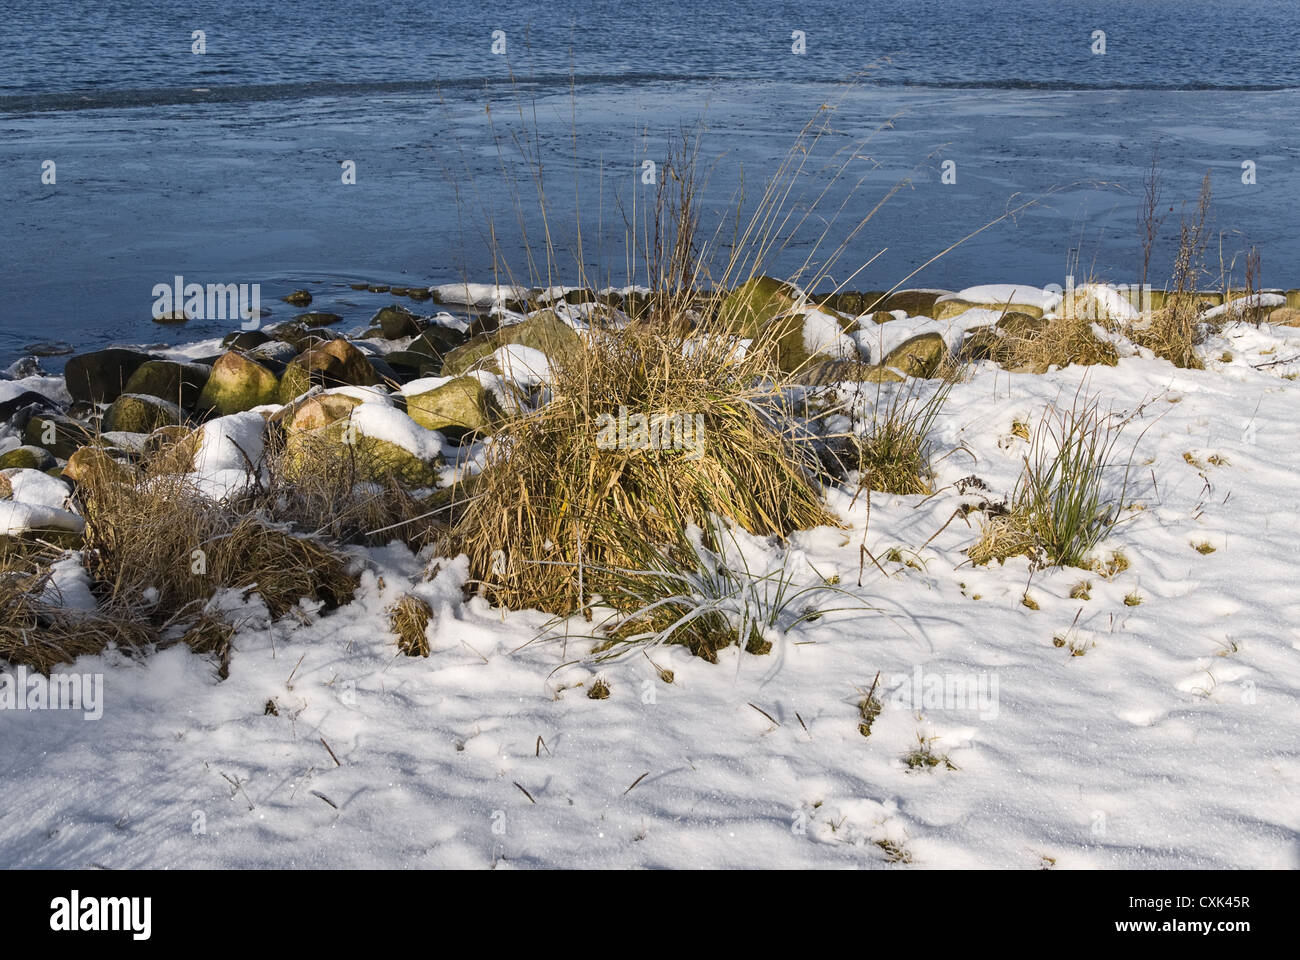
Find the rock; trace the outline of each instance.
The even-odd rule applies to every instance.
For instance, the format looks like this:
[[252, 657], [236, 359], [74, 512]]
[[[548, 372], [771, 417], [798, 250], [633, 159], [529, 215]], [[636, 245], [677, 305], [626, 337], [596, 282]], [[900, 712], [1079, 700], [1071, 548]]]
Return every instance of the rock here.
[[1035, 336], [1043, 331], [1049, 326], [1049, 322], [1043, 319], [1040, 311], [1038, 316], [1020, 311], [1008, 311], [993, 325], [1008, 336], [1022, 338]]
[[1287, 306], [1272, 309], [1268, 314], [1266, 320], [1271, 324], [1292, 327], [1300, 327], [1300, 309]]
[[26, 345], [21, 350], [38, 357], [49, 357], [66, 355], [74, 352], [75, 348], [69, 343], [62, 341], [40, 341]]
[[[857, 321], [826, 312], [828, 308], [822, 308], [817, 312], [824, 316], [814, 314], [810, 317], [800, 313], [790, 314], [773, 318], [766, 322], [756, 338], [759, 342], [773, 345], [775, 363], [783, 372], [792, 373], [802, 370], [815, 356], [826, 356], [830, 359], [846, 359], [843, 355], [837, 356], [826, 353], [825, 349], [833, 346], [830, 342], [812, 343], [817, 349], [809, 351], [808, 329], [810, 325], [837, 323], [840, 333], [855, 328]], [[822, 337], [823, 342], [829, 338]]]
[[368, 290], [369, 284], [365, 282], [354, 282], [349, 284], [350, 289], [357, 291], [364, 291]]
[[428, 289], [414, 287], [407, 290], [407, 295], [410, 299], [418, 301], [426, 301], [430, 299], [432, 295]]
[[[366, 421], [353, 415], [360, 401], [337, 394], [310, 398], [299, 405], [285, 426], [285, 445], [282, 465], [286, 478], [291, 480], [339, 469], [355, 470], [356, 481], [381, 483], [391, 478], [409, 486], [434, 487], [437, 481], [436, 469], [442, 459], [436, 456], [422, 458], [399, 444], [366, 434]], [[385, 426], [407, 431], [423, 431], [409, 417], [390, 407], [372, 404], [384, 418]]]
[[124, 393], [110, 405], [103, 418], [102, 427], [104, 431], [149, 434], [161, 426], [181, 424], [185, 418], [180, 406], [151, 395]]
[[393, 304], [382, 308], [371, 318], [371, 324], [380, 326], [384, 339], [393, 340], [417, 336], [422, 331], [415, 315], [399, 304]]
[[271, 340], [289, 344], [294, 350], [300, 352], [313, 345], [326, 342], [330, 337], [317, 332], [320, 328], [310, 329], [304, 325], [293, 321], [288, 321], [269, 329]]
[[394, 351], [384, 355], [384, 359], [391, 367], [396, 375], [395, 379], [401, 380], [419, 377], [436, 375], [441, 368], [441, 359], [436, 359], [426, 354], [409, 351]]
[[1043, 309], [1038, 305], [1022, 303], [973, 302], [952, 296], [934, 303], [934, 320], [945, 320], [958, 316], [972, 309], [983, 309], [1001, 313], [1005, 310], [1027, 315], [1035, 319], [1043, 317]]
[[261, 329], [255, 330], [234, 332], [226, 336], [221, 342], [222, 348], [236, 348], [246, 350], [254, 348], [268, 342], [273, 339]]
[[845, 291], [820, 298], [815, 298], [819, 304], [843, 314], [855, 317], [861, 316], [874, 306], [874, 311], [879, 311], [885, 295], [883, 291], [868, 291], [864, 292]]
[[884, 365], [869, 366], [863, 373], [863, 382], [880, 383], [902, 382], [905, 378], [903, 374], [895, 368]]
[[43, 395], [32, 391], [24, 391], [21, 393], [0, 403], [0, 422], [8, 423], [20, 430], [24, 427], [31, 413], [43, 410], [53, 412], [58, 412], [58, 405]]
[[345, 339], [335, 339], [306, 349], [289, 363], [280, 381], [279, 397], [281, 403], [287, 403], [304, 393], [316, 382], [328, 387], [348, 385], [359, 386], [371, 386], [380, 382], [380, 377], [365, 354]]
[[377, 284], [369, 284], [366, 288], [369, 292], [376, 293], [386, 293], [390, 291], [389, 285]]
[[197, 411], [223, 416], [248, 410], [260, 405], [275, 403], [279, 395], [279, 382], [273, 370], [238, 350], [230, 350], [216, 361], [196, 403]]
[[90, 434], [86, 427], [77, 421], [61, 414], [35, 414], [28, 422], [24, 430], [23, 438], [25, 443], [43, 448], [60, 459], [66, 459], [79, 447], [90, 440]]
[[152, 316], [152, 318], [155, 323], [168, 325], [173, 324], [178, 324], [187, 322], [191, 319], [190, 315], [183, 310], [175, 310]]
[[[1300, 289], [1290, 289], [1285, 291], [1284, 295], [1286, 299], [1286, 306], [1293, 309], [1300, 310]], [[28, 346], [27, 350], [34, 353], [37, 352]]]
[[799, 372], [799, 382], [811, 386], [824, 386], [844, 382], [852, 382], [860, 380], [870, 368], [868, 364], [847, 360], [835, 360], [827, 359], [810, 364]]
[[516, 344], [538, 350], [554, 363], [561, 363], [577, 355], [582, 349], [582, 341], [575, 331], [548, 309], [534, 314], [525, 320], [476, 337], [449, 352], [445, 357], [441, 371], [441, 376], [458, 376], [470, 370], [502, 346]]
[[141, 454], [150, 467], [164, 473], [177, 473], [186, 472], [192, 469], [194, 455], [198, 448], [201, 438], [199, 432], [182, 425], [164, 425], [152, 432], [145, 440], [141, 447]]
[[186, 408], [193, 408], [210, 374], [210, 369], [204, 365], [166, 360], [149, 360], [138, 367], [126, 384], [124, 393], [156, 397]]
[[342, 316], [335, 313], [319, 311], [314, 311], [295, 316], [291, 321], [307, 329], [315, 329], [336, 324], [343, 320]]
[[799, 292], [791, 285], [766, 276], [758, 276], [747, 280], [728, 294], [719, 306], [718, 319], [723, 326], [743, 338], [755, 338], [765, 324], [795, 308], [799, 300]]
[[939, 333], [925, 333], [908, 339], [891, 350], [883, 360], [882, 366], [894, 368], [907, 376], [926, 378], [932, 377], [948, 352], [944, 338]]
[[407, 346], [406, 350], [412, 353], [422, 354], [435, 361], [440, 369], [445, 357], [452, 351], [467, 342], [466, 333], [438, 324], [432, 324], [427, 328]]
[[903, 310], [910, 316], [936, 316], [935, 304], [940, 297], [951, 295], [951, 291], [931, 289], [909, 289], [897, 291], [889, 295], [876, 309], [886, 311]]
[[23, 445], [0, 454], [0, 469], [9, 469], [18, 468], [44, 471], [56, 466], [55, 457], [41, 447], [33, 445]]
[[4, 376], [14, 380], [46, 375], [37, 357], [33, 356], [25, 356], [16, 361], [4, 370]]
[[313, 298], [311, 293], [305, 289], [301, 289], [292, 292], [284, 297], [283, 301], [295, 306], [307, 306], [312, 302]]
[[79, 448], [69, 456], [60, 476], [76, 484], [84, 485], [93, 479], [102, 477], [114, 482], [129, 483], [134, 480], [134, 472], [129, 463], [122, 461], [103, 448], [91, 444]]
[[75, 400], [102, 403], [109, 403], [122, 393], [131, 376], [139, 366], [150, 359], [148, 354], [128, 349], [111, 348], [73, 356], [68, 360], [65, 370], [65, 382], [70, 394]]
[[407, 395], [406, 400], [407, 413], [415, 422], [428, 429], [442, 432], [449, 440], [458, 441], [468, 434], [485, 434], [491, 432], [492, 420], [499, 412], [490, 392], [474, 377], [457, 377], [449, 382], [423, 393]]
[[394, 296], [406, 296], [409, 290], [405, 287], [393, 286], [388, 291]]

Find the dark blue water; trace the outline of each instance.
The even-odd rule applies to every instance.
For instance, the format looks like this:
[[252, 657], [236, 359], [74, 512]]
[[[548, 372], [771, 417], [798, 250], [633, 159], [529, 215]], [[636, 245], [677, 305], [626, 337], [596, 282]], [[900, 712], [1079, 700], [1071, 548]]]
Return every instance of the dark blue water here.
[[[543, 160], [550, 224], [561, 264], [581, 262], [601, 281], [628, 283], [627, 216], [652, 195], [638, 176], [644, 158], [664, 159], [671, 136], [704, 123], [701, 156], [713, 174], [702, 197], [706, 227], [726, 214], [742, 177], [750, 204], [819, 103], [840, 105], [803, 184], [809, 201], [827, 185], [835, 155], [887, 121], [822, 204], [850, 224], [901, 178], [910, 181], [851, 243], [840, 272], [881, 254], [852, 286], [887, 287], [1016, 201], [1056, 189], [1046, 202], [981, 234], [908, 282], [954, 288], [980, 282], [1059, 283], [1076, 257], [1084, 272], [1123, 282], [1136, 278], [1136, 202], [1153, 144], [1159, 144], [1167, 202], [1191, 201], [1207, 169], [1215, 186], [1215, 220], [1228, 252], [1259, 245], [1266, 284], [1298, 286], [1296, 213], [1300, 208], [1300, 76], [1294, 0], [1181, 0], [1046, 2], [903, 0], [823, 3], [561, 3], [119, 2], [0, 5], [0, 359], [11, 359], [33, 340], [65, 339], [79, 346], [219, 334], [221, 325], [199, 320], [175, 335], [150, 323], [151, 288], [179, 273], [196, 282], [260, 282], [267, 300], [300, 285], [360, 323], [381, 301], [348, 291], [348, 279], [408, 284], [492, 279], [494, 260], [505, 260], [519, 280], [573, 281], [576, 276], [530, 277], [523, 236], [540, 237], [542, 225], [524, 154]], [[812, 244], [796, 235], [772, 269], [797, 270]], [[1157, 279], [1167, 268], [1176, 210], [1152, 266]], [[357, 184], [341, 184], [339, 162], [357, 163]], [[45, 160], [57, 162], [57, 184], [40, 182]], [[943, 160], [956, 163], [957, 183], [940, 183]], [[206, 53], [191, 53], [194, 30], [206, 31]], [[491, 53], [495, 30], [505, 31], [506, 56]], [[1255, 163], [1257, 183], [1242, 183], [1242, 161]], [[806, 54], [790, 50], [795, 30], [805, 33]], [[1105, 54], [1094, 53], [1097, 30], [1105, 31]]]

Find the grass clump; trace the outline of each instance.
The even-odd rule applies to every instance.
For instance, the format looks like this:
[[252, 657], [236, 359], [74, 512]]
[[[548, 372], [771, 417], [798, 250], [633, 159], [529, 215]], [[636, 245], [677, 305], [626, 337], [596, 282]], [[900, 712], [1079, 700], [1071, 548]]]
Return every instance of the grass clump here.
[[256, 498], [215, 501], [204, 496], [182, 475], [117, 477], [104, 473], [90, 473], [79, 482], [76, 495], [86, 523], [83, 556], [97, 594], [150, 618], [174, 623], [186, 614], [197, 618], [197, 613], [216, 592], [228, 588], [259, 593], [273, 616], [283, 616], [302, 599], [319, 600], [331, 606], [350, 600], [356, 585], [344, 556], [318, 539], [296, 535], [285, 527], [268, 522], [259, 511]]
[[[619, 608], [600, 625], [600, 654], [613, 657], [628, 650], [658, 644], [681, 644], [708, 661], [716, 663], [719, 651], [737, 644], [750, 654], [769, 654], [774, 642], [802, 624], [844, 609], [867, 609], [866, 603], [845, 589], [834, 585], [810, 567], [811, 578], [794, 569], [788, 554], [774, 568], [762, 573], [751, 568], [735, 536], [716, 517], [708, 533], [692, 524], [688, 529], [688, 551], [663, 550], [642, 568], [601, 571]], [[826, 605], [832, 597], [846, 597], [846, 605], [835, 607]], [[725, 550], [726, 537], [733, 548]]]
[[554, 366], [549, 401], [533, 412], [505, 423], [491, 445], [473, 497], [455, 519], [447, 541], [451, 552], [468, 554], [471, 575], [482, 581], [491, 600], [512, 608], [535, 607], [562, 615], [581, 608], [593, 592], [616, 602], [625, 579], [611, 571], [642, 568], [658, 562], [661, 546], [690, 558], [687, 523], [709, 524], [716, 514], [752, 533], [783, 536], [795, 530], [836, 522], [823, 505], [814, 480], [816, 452], [796, 439], [776, 389], [759, 380], [768, 368], [722, 336], [694, 340], [647, 325], [631, 325], [621, 330], [593, 332], [586, 349]]
[[943, 767], [951, 771], [955, 771], [959, 769], [950, 759], [948, 755], [935, 752], [933, 744], [938, 738], [934, 736], [927, 737], [919, 733], [917, 735], [918, 745], [903, 759], [909, 770], [930, 769], [938, 767]]
[[406, 592], [388, 609], [389, 629], [398, 637], [398, 648], [404, 655], [412, 657], [428, 657], [430, 653], [426, 630], [432, 616], [432, 610], [426, 600]]
[[924, 395], [918, 386], [924, 381], [911, 379], [891, 390], [888, 402], [882, 403], [879, 395], [865, 433], [855, 439], [860, 483], [863, 488], [894, 494], [928, 494], [932, 492], [932, 474], [929, 445], [931, 432], [947, 401], [952, 385], [952, 381], [945, 381], [934, 391]]
[[1107, 473], [1115, 464], [1116, 445], [1124, 425], [1101, 413], [1098, 401], [1077, 395], [1071, 408], [1048, 410], [1036, 430], [1020, 476], [1005, 511], [988, 519], [979, 541], [967, 553], [977, 565], [1021, 555], [1029, 557], [1034, 566], [1088, 566], [1088, 556], [1116, 525], [1127, 486], [1128, 470], [1124, 472], [1124, 486], [1117, 498], [1109, 499], [1104, 488]]
[[111, 645], [121, 649], [139, 649], [158, 642], [159, 634], [151, 625], [132, 616], [130, 611], [117, 605], [107, 605], [96, 611], [75, 610], [64, 606], [53, 583], [50, 568], [33, 557], [10, 551], [0, 557], [0, 608], [5, 612], [0, 621], [0, 660], [16, 667], [25, 667], [47, 675], [57, 665], [74, 662], [80, 656], [98, 654]]

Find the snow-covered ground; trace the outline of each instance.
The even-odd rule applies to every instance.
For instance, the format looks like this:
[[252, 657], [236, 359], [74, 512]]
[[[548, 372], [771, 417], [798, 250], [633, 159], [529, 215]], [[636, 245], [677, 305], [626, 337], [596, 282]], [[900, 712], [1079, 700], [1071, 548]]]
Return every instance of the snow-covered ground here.
[[[935, 435], [939, 492], [933, 497], [872, 495], [870, 507], [841, 490], [829, 496], [846, 527], [799, 532], [787, 545], [740, 536], [748, 562], [834, 576], [871, 606], [828, 614], [793, 630], [766, 657], [726, 650], [714, 665], [667, 646], [597, 665], [583, 662], [584, 641], [538, 641], [548, 617], [461, 601], [464, 561], [448, 560], [426, 581], [426, 561], [397, 546], [372, 551], [355, 601], [323, 617], [310, 610], [271, 624], [259, 600], [236, 601], [241, 627], [227, 680], [218, 683], [213, 662], [176, 647], [136, 661], [115, 653], [80, 660], [66, 671], [104, 675], [103, 718], [72, 712], [0, 712], [0, 864], [9, 867], [817, 867], [1300, 867], [1300, 519], [1295, 508], [1300, 488], [1299, 363], [1300, 329], [1235, 325], [1205, 348], [1208, 370], [1190, 372], [1144, 356], [1037, 376], [1009, 374], [987, 363], [954, 389]], [[1052, 402], [1069, 404], [1082, 380], [1107, 408], [1138, 415], [1119, 443], [1135, 448], [1125, 520], [1098, 554], [1121, 552], [1129, 566], [1111, 578], [1072, 568], [1031, 573], [1025, 559], [974, 569], [961, 552], [976, 540], [980, 515], [952, 518], [959, 505], [1009, 493], [1028, 447], [1012, 423], [1034, 424]], [[428, 659], [400, 656], [383, 611], [409, 590], [433, 606]], [[858, 707], [877, 675], [883, 708], [864, 737]], [[938, 765], [908, 766], [923, 737]], [[586, 696], [598, 673], [611, 689], [605, 700]], [[64, 591], [77, 594], [74, 567], [61, 573]]]

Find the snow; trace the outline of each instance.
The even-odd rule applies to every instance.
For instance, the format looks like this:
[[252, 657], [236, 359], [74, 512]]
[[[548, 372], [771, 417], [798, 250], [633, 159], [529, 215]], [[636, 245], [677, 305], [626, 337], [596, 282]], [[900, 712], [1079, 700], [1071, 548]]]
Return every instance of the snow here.
[[965, 288], [957, 293], [939, 297], [937, 303], [955, 299], [973, 303], [1014, 304], [1037, 306], [1045, 312], [1055, 309], [1061, 300], [1061, 294], [1030, 285], [1016, 284], [988, 284]]
[[58, 508], [63, 508], [70, 492], [68, 484], [39, 470], [19, 468], [0, 471], [11, 487], [13, 500], [34, 505]]
[[1286, 297], [1278, 294], [1268, 294], [1260, 293], [1234, 299], [1227, 303], [1210, 309], [1201, 314], [1201, 320], [1213, 320], [1226, 314], [1231, 315], [1239, 315], [1248, 309], [1266, 307], [1277, 307], [1284, 306], [1286, 302]]
[[79, 533], [84, 527], [84, 521], [74, 513], [50, 506], [13, 500], [0, 500], [0, 536], [10, 536], [19, 535], [31, 530], [51, 528]]
[[[937, 493], [930, 497], [827, 493], [844, 526], [796, 532], [786, 544], [738, 533], [737, 548], [756, 572], [789, 560], [802, 584], [818, 570], [860, 601], [794, 628], [763, 658], [727, 649], [713, 665], [670, 646], [595, 665], [588, 640], [546, 641], [548, 616], [463, 600], [466, 561], [416, 556], [396, 544], [366, 551], [363, 581], [354, 601], [326, 615], [308, 605], [274, 623], [256, 595], [221, 601], [240, 625], [227, 681], [217, 682], [214, 663], [177, 646], [137, 660], [111, 650], [68, 668], [105, 676], [104, 717], [90, 724], [76, 711], [1, 716], [0, 767], [8, 808], [26, 813], [0, 819], [0, 861], [12, 867], [107, 868], [418, 867], [882, 867], [900, 850], [913, 868], [1059, 868], [1293, 868], [1300, 859], [1300, 749], [1300, 599], [1294, 591], [1300, 464], [1294, 413], [1300, 393], [1300, 330], [1235, 324], [1205, 346], [1206, 370], [1181, 370], [1146, 355], [1031, 377], [975, 363], [970, 381], [956, 384], [934, 434]], [[1131, 421], [1118, 446], [1131, 463], [1124, 520], [1098, 553], [1121, 551], [1130, 566], [1110, 579], [1077, 568], [1031, 572], [1023, 558], [975, 569], [965, 558], [982, 521], [953, 515], [963, 503], [999, 499], [1013, 488], [1027, 450], [1012, 421], [1034, 424], [1049, 404], [1069, 404], [1080, 386]], [[432, 606], [428, 659], [398, 656], [383, 611], [406, 591]], [[205, 467], [235, 464], [227, 440], [260, 438], [260, 415], [236, 415], [205, 426]], [[363, 431], [433, 449], [384, 403], [357, 407]], [[878, 674], [883, 709], [864, 738], [857, 706]], [[952, 764], [912, 770], [905, 761], [921, 737]], [[865, 417], [877, 391], [830, 390]], [[606, 701], [585, 695], [597, 673], [612, 687]], [[1106, 478], [1112, 496], [1124, 487], [1122, 465]], [[1070, 596], [1081, 580], [1091, 584], [1087, 601]], [[988, 490], [956, 488], [976, 475]]]
[[264, 443], [265, 420], [260, 412], [254, 410], [227, 415], [208, 421], [199, 430], [200, 438], [193, 462], [193, 472], [201, 476], [231, 470], [245, 471], [249, 464], [256, 464], [261, 457]]
[[421, 460], [432, 461], [443, 452], [443, 434], [422, 427], [404, 413], [391, 406], [374, 403], [364, 403], [352, 409], [351, 420], [361, 435], [391, 443], [411, 453]]
[[452, 283], [429, 287], [429, 292], [437, 298], [440, 303], [480, 307], [497, 305], [507, 300], [522, 300], [528, 296], [528, 288], [523, 286], [474, 283]]
[[950, 350], [956, 350], [969, 330], [994, 324], [1002, 317], [1002, 311], [983, 308], [972, 308], [959, 315], [943, 320], [935, 320], [926, 316], [912, 317], [905, 316], [883, 324], [876, 324], [868, 318], [863, 319], [858, 330], [852, 332], [852, 336], [862, 350], [875, 360], [881, 359], [896, 347], [913, 337], [928, 333], [938, 333], [943, 337]]
[[812, 307], [804, 308], [804, 323], [802, 331], [803, 345], [807, 353], [823, 355], [838, 359], [857, 359], [858, 349], [853, 339], [842, 332], [839, 318]]

